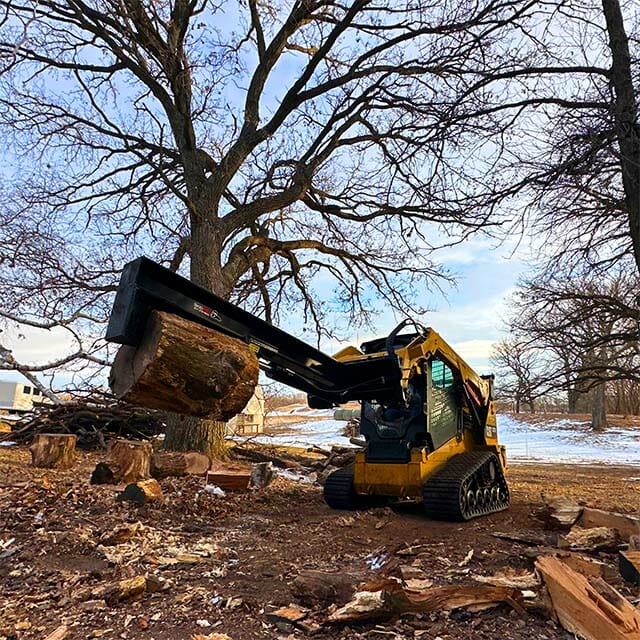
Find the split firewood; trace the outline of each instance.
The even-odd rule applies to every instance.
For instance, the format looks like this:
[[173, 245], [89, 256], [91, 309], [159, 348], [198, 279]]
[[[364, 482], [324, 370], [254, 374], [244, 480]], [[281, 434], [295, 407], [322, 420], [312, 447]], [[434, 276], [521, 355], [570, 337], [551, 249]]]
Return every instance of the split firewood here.
[[198, 324], [164, 312], [153, 311], [148, 320], [141, 343], [136, 347], [123, 345], [117, 354], [111, 370], [110, 385], [116, 396], [133, 404], [170, 411], [180, 414], [207, 417], [224, 421], [241, 412], [251, 397], [258, 382], [259, 365], [255, 352], [244, 342]]
[[77, 439], [75, 435], [67, 434], [50, 434], [40, 433], [35, 436], [31, 445], [30, 450], [32, 457], [32, 463], [34, 467], [45, 468], [55, 468], [63, 470], [69, 469], [74, 465], [75, 449]]
[[626, 581], [636, 585], [640, 585], [640, 551], [629, 550], [619, 552], [619, 568], [620, 574]]
[[618, 574], [616, 568], [599, 560], [574, 551], [564, 550], [548, 547], [523, 550], [523, 554], [531, 558], [536, 559], [542, 556], [549, 555], [560, 559], [568, 566], [572, 569], [584, 575], [589, 578], [596, 577], [602, 578], [608, 581], [616, 581]]
[[156, 479], [149, 479], [133, 483], [128, 484], [125, 488], [115, 499], [118, 501], [132, 502], [139, 505], [143, 505], [152, 502], [160, 502], [164, 500], [164, 496], [161, 488]]
[[64, 640], [67, 636], [69, 631], [67, 625], [61, 625], [46, 637], [44, 640]]
[[640, 533], [640, 516], [610, 512], [598, 509], [587, 508], [585, 507], [577, 524], [584, 528], [605, 527], [616, 529], [619, 533], [621, 538], [625, 541], [629, 541], [631, 536]]
[[547, 555], [538, 559], [535, 566], [541, 574], [549, 591], [554, 608], [560, 622], [565, 629], [588, 640], [640, 640], [640, 612], [617, 591], [600, 578], [588, 579], [570, 568], [559, 559]]
[[362, 583], [365, 578], [365, 574], [359, 573], [339, 572], [339, 573], [314, 570], [304, 570], [294, 579], [291, 588], [293, 595], [301, 602], [308, 607], [327, 606], [334, 604], [340, 605], [349, 601], [355, 592], [357, 585]]
[[595, 527], [586, 529], [579, 526], [575, 525], [567, 534], [558, 538], [558, 545], [560, 548], [589, 551], [613, 550], [617, 549], [620, 543], [620, 536], [618, 530], [607, 527]]
[[408, 592], [397, 582], [388, 578], [362, 585], [351, 601], [328, 616], [328, 622], [349, 624], [359, 622], [389, 619], [405, 613], [427, 613], [435, 611], [449, 611], [461, 608], [471, 608], [475, 611], [496, 606], [503, 603], [508, 604], [521, 613], [525, 613], [522, 605], [523, 597], [519, 589], [499, 586], [452, 586], [433, 587], [417, 592]]
[[563, 496], [555, 497], [544, 497], [545, 505], [543, 512], [543, 516], [546, 522], [554, 528], [568, 529], [574, 525], [582, 513], [583, 508], [573, 501]]
[[130, 483], [146, 479], [150, 477], [150, 468], [153, 451], [152, 445], [148, 442], [124, 440], [118, 440], [112, 441], [109, 452], [107, 464], [109, 468], [113, 473], [115, 483]]

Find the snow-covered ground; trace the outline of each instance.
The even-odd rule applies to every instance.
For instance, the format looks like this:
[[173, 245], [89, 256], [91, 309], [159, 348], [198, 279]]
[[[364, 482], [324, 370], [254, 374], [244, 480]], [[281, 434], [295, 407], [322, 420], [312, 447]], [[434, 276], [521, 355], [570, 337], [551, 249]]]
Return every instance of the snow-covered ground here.
[[[640, 429], [609, 428], [603, 434], [596, 434], [582, 423], [568, 419], [561, 419], [539, 425], [531, 425], [506, 415], [498, 416], [499, 439], [507, 448], [507, 454], [510, 461], [531, 462], [634, 464], [640, 464]], [[271, 436], [265, 435], [255, 439], [259, 441], [275, 444], [306, 447], [313, 445], [326, 447], [334, 444], [349, 446], [349, 439], [341, 435], [346, 422], [333, 420], [320, 420], [293, 424], [287, 433], [281, 433]]]

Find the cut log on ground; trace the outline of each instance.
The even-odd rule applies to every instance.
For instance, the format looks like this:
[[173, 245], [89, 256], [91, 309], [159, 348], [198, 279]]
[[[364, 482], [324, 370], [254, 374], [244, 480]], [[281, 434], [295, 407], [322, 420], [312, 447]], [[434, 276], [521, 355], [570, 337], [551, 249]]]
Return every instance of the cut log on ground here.
[[214, 461], [211, 468], [207, 473], [207, 484], [215, 485], [226, 491], [244, 491], [248, 489], [251, 478], [251, 469], [243, 465], [231, 463], [225, 464]]
[[603, 580], [596, 577], [590, 581], [585, 577], [570, 568], [560, 560], [549, 555], [538, 559], [536, 567], [541, 574], [550, 593], [554, 608], [561, 624], [569, 632], [583, 637], [587, 640], [640, 640], [640, 613], [617, 591]]
[[124, 440], [114, 440], [110, 447], [107, 464], [113, 473], [115, 483], [128, 483], [146, 479], [150, 477], [150, 467], [153, 450], [152, 445], [148, 442]]
[[418, 592], [405, 591], [398, 582], [387, 578], [361, 586], [351, 601], [331, 614], [328, 619], [329, 622], [347, 624], [389, 619], [405, 613], [427, 613], [435, 611], [449, 611], [461, 608], [471, 608], [475, 611], [496, 606], [503, 603], [509, 604], [520, 613], [525, 614], [522, 606], [523, 598], [520, 590], [501, 586], [458, 586], [454, 585], [428, 588]]
[[208, 456], [202, 453], [192, 452], [183, 453], [179, 452], [158, 452], [153, 454], [151, 462], [151, 473], [152, 477], [159, 479], [167, 477], [180, 477], [186, 475], [204, 475], [210, 467], [210, 460]]
[[154, 310], [149, 318], [141, 343], [136, 347], [122, 346], [116, 356], [110, 375], [110, 385], [116, 396], [133, 404], [170, 411], [175, 413], [209, 418], [224, 421], [241, 412], [251, 397], [257, 384], [259, 367], [256, 355], [246, 343], [179, 317]]
[[174, 452], [163, 452], [161, 453], [154, 453], [151, 460], [151, 476], [157, 479], [169, 477], [180, 477], [186, 475], [186, 461], [184, 453]]
[[125, 488], [116, 498], [119, 501], [132, 502], [139, 505], [143, 505], [152, 502], [164, 501], [164, 496], [158, 481], [152, 478], [134, 483], [128, 484]]
[[583, 508], [573, 501], [563, 496], [557, 496], [555, 497], [544, 497], [545, 507], [543, 511], [543, 516], [545, 520], [552, 528], [569, 529], [574, 525], [582, 513]]
[[632, 515], [624, 514], [589, 508], [585, 507], [579, 520], [578, 524], [584, 528], [605, 527], [616, 529], [623, 540], [629, 541], [631, 536], [640, 534], [640, 517]]
[[70, 469], [74, 464], [76, 441], [76, 435], [58, 434], [46, 434], [42, 433], [36, 435], [30, 447], [30, 451], [32, 456], [32, 463], [34, 467], [43, 468], [55, 468], [63, 470]]
[[626, 551], [624, 552], [619, 552], [619, 571], [624, 580], [636, 585], [640, 585], [640, 551]]

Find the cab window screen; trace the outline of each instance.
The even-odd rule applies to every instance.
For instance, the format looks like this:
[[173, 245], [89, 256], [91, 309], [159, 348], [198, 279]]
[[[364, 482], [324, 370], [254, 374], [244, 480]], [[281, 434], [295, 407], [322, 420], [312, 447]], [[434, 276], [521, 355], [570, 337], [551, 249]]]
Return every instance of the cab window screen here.
[[453, 386], [454, 382], [453, 374], [450, 368], [445, 363], [440, 360], [434, 359], [432, 362], [432, 385], [437, 388], [442, 389], [447, 389]]

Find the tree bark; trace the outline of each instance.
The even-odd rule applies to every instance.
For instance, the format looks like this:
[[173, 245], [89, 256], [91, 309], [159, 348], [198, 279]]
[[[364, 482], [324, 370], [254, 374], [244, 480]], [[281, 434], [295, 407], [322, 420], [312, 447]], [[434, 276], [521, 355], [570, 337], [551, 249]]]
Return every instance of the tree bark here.
[[165, 312], [153, 311], [147, 323], [142, 342], [136, 347], [124, 346], [119, 350], [111, 370], [110, 385], [116, 395], [132, 404], [218, 420], [228, 420], [243, 409], [251, 397], [258, 381], [259, 364], [255, 353], [242, 341], [185, 319]]
[[226, 422], [222, 421], [202, 419], [191, 416], [167, 413], [167, 427], [164, 445], [165, 449], [171, 451], [197, 451], [205, 454], [212, 459], [224, 459], [228, 456], [225, 439], [226, 433]]
[[629, 41], [619, 0], [602, 0], [602, 2], [612, 59], [610, 78], [610, 85], [615, 97], [614, 106], [615, 127], [620, 151], [620, 162], [622, 170], [622, 179], [633, 251], [637, 268], [640, 272], [640, 127], [637, 120], [638, 114], [637, 98], [634, 87], [629, 46]]
[[[207, 198], [203, 198], [191, 215], [190, 268], [190, 279], [196, 284], [203, 287], [225, 299], [229, 299], [230, 291], [223, 278], [222, 265], [222, 248], [218, 217], [216, 213], [219, 196], [211, 192]], [[212, 459], [227, 459], [227, 449], [225, 439], [227, 430], [225, 421], [209, 419], [201, 419], [169, 412], [167, 416], [167, 427], [164, 445], [166, 450], [181, 451], [196, 451], [206, 454]], [[242, 411], [243, 405], [235, 413]]]
[[150, 463], [153, 450], [152, 445], [148, 442], [143, 442], [124, 440], [116, 440], [111, 445], [107, 464], [109, 468], [113, 473], [114, 483], [124, 482], [128, 483], [146, 479], [150, 477]]
[[605, 382], [600, 382], [593, 388], [592, 395], [592, 426], [595, 431], [602, 431], [606, 426], [607, 422], [605, 400], [606, 402], [605, 386]]

